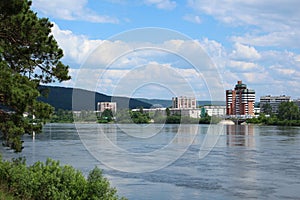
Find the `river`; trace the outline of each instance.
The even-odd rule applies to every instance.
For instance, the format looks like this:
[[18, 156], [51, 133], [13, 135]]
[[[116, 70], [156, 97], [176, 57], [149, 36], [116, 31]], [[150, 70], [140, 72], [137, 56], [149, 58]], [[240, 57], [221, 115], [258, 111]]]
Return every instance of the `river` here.
[[132, 200], [147, 199], [291, 199], [300, 199], [300, 127], [255, 126], [249, 125], [233, 125], [221, 127], [214, 125], [147, 125], [67, 124], [46, 124], [43, 129], [43, 133], [36, 136], [34, 140], [29, 135], [23, 136], [24, 146], [23, 153], [17, 154], [3, 147], [0, 148], [0, 152], [5, 159], [21, 156], [25, 157], [29, 165], [38, 160], [44, 161], [49, 157], [59, 161], [63, 164], [69, 164], [82, 171], [85, 175], [96, 166], [100, 167], [113, 186], [117, 188], [118, 194]]

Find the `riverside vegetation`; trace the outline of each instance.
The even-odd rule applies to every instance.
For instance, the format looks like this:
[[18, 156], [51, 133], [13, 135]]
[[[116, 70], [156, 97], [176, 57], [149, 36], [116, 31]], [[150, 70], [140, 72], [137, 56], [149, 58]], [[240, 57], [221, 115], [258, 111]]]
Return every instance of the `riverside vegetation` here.
[[217, 123], [222, 119], [217, 117], [211, 117], [206, 114], [200, 118], [193, 118], [186, 116], [182, 116], [180, 113], [171, 115], [167, 108], [166, 113], [163, 113], [159, 111], [155, 111], [148, 113], [144, 112], [141, 107], [138, 111], [126, 110], [120, 110], [116, 113], [114, 113], [110, 110], [106, 110], [101, 114], [90, 111], [83, 111], [79, 114], [73, 114], [73, 112], [59, 109], [58, 111], [54, 112], [49, 121], [51, 123], [64, 123], [83, 122], [93, 122], [97, 121], [99, 123], [133, 123], [140, 124], [155, 123], [178, 124], [182, 123], [185, 124], [199, 124], [197, 123], [204, 124]]
[[265, 113], [260, 114], [258, 118], [247, 119], [246, 123], [259, 124], [270, 125], [291, 126], [300, 126], [300, 114], [299, 107], [293, 102], [283, 102], [279, 105], [277, 114], [273, 113], [272, 108], [269, 104], [265, 104], [263, 109]]
[[79, 171], [68, 165], [62, 166], [56, 161], [49, 159], [44, 163], [37, 162], [31, 166], [27, 166], [24, 159], [21, 158], [15, 159], [11, 162], [0, 159], [0, 182], [1, 190], [15, 199], [25, 199], [32, 200], [36, 199], [43, 200], [62, 200], [60, 199], [69, 200], [81, 199], [84, 200], [98, 200], [102, 199], [109, 200], [126, 199], [124, 198], [119, 198], [116, 193], [117, 192], [115, 188], [110, 187], [109, 181], [102, 175], [102, 171], [96, 167], [90, 172], [87, 178]]

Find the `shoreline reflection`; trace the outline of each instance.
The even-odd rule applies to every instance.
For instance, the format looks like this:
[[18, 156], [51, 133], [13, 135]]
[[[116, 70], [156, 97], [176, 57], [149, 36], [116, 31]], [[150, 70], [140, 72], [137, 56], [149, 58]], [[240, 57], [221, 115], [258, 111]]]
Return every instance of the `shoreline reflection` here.
[[227, 125], [225, 129], [227, 137], [227, 138], [226, 142], [227, 146], [239, 146], [254, 147], [256, 146], [254, 136], [254, 127], [251, 125]]

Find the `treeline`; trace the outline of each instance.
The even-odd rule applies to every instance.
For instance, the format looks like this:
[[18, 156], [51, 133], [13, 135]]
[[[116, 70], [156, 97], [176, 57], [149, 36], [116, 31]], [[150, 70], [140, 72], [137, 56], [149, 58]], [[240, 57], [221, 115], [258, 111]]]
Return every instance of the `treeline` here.
[[247, 119], [246, 123], [260, 124], [271, 125], [292, 126], [300, 126], [300, 114], [299, 107], [293, 102], [283, 102], [279, 105], [278, 109], [278, 113], [277, 114], [273, 113], [271, 108], [270, 107], [267, 103], [264, 109], [266, 111], [265, 113], [261, 113], [258, 118]]
[[33, 200], [37, 199], [42, 200], [58, 200], [63, 199], [67, 200], [80, 199], [93, 200], [91, 199], [115, 200], [120, 199], [117, 195], [116, 189], [111, 187], [108, 180], [102, 175], [102, 171], [96, 167], [90, 172], [87, 178], [79, 171], [68, 165], [62, 166], [56, 161], [49, 159], [44, 163], [39, 161], [31, 166], [27, 166], [23, 158], [15, 159], [12, 162], [4, 161], [0, 157], [0, 181], [1, 189], [12, 195], [17, 199], [24, 199]]
[[134, 111], [126, 109], [121, 109], [116, 113], [114, 113], [110, 110], [106, 110], [101, 113], [96, 113], [92, 111], [83, 111], [76, 113], [71, 112], [73, 111], [59, 110], [54, 112], [49, 121], [51, 123], [64, 123], [83, 122], [87, 122], [110, 123], [124, 123], [122, 124], [128, 123], [145, 124], [149, 123], [172, 124], [181, 124], [179, 123], [188, 124], [203, 124], [218, 123], [222, 118], [208, 116], [207, 114], [199, 118], [193, 118], [186, 116], [184, 116], [179, 113], [174, 114], [170, 114], [170, 110], [162, 111], [144, 112], [143, 108], [138, 109], [140, 110]]
[[116, 123], [143, 123], [174, 124], [204, 124], [217, 123], [222, 120], [221, 119], [216, 117], [211, 117], [206, 114], [206, 115], [200, 118], [193, 118], [188, 116], [184, 116], [179, 113], [173, 114], [171, 114], [169, 109], [168, 108], [164, 111], [156, 110], [158, 111], [148, 112], [144, 112], [142, 108], [141, 107], [138, 111], [126, 110], [122, 110], [118, 111], [115, 115], [115, 118], [111, 120]]

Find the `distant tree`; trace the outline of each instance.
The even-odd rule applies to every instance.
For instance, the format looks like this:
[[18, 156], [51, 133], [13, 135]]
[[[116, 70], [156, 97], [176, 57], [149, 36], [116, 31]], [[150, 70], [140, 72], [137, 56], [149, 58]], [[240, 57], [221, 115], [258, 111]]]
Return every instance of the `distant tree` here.
[[166, 108], [166, 115], [169, 116], [170, 116], [170, 109], [168, 108]]
[[143, 107], [141, 107], [140, 106], [139, 111], [142, 115], [144, 111], [143, 112]]
[[262, 111], [264, 114], [271, 115], [273, 113], [272, 108], [272, 107], [269, 103], [265, 103], [267, 104], [262, 105]]
[[102, 120], [106, 120], [107, 122], [111, 122], [113, 119], [113, 115], [112, 110], [108, 109], [106, 109], [102, 112], [101, 117]]
[[148, 113], [146, 113], [138, 111], [130, 111], [130, 115], [132, 122], [138, 124], [142, 124], [149, 123], [151, 119]]
[[[68, 66], [64, 65], [60, 60], [63, 56], [63, 52], [59, 47], [51, 32], [52, 25], [47, 18], [38, 18], [36, 14], [30, 9], [31, 1], [25, 0], [15, 0], [3, 1], [0, 1], [0, 86], [1, 106], [8, 109], [0, 109], [0, 131], [2, 135], [4, 145], [8, 146], [14, 149], [18, 152], [22, 150], [21, 136], [25, 133], [30, 133], [34, 130], [39, 133], [42, 123], [49, 118], [53, 108], [49, 105], [36, 100], [40, 94], [38, 87], [40, 83], [49, 83], [57, 81], [61, 82], [71, 78], [68, 74]], [[28, 113], [29, 116], [35, 116], [35, 121], [23, 118], [23, 113]], [[33, 123], [37, 124], [35, 127]]]
[[293, 102], [283, 102], [279, 105], [278, 110], [278, 115], [277, 115], [280, 120], [298, 120], [299, 118], [299, 107]]

